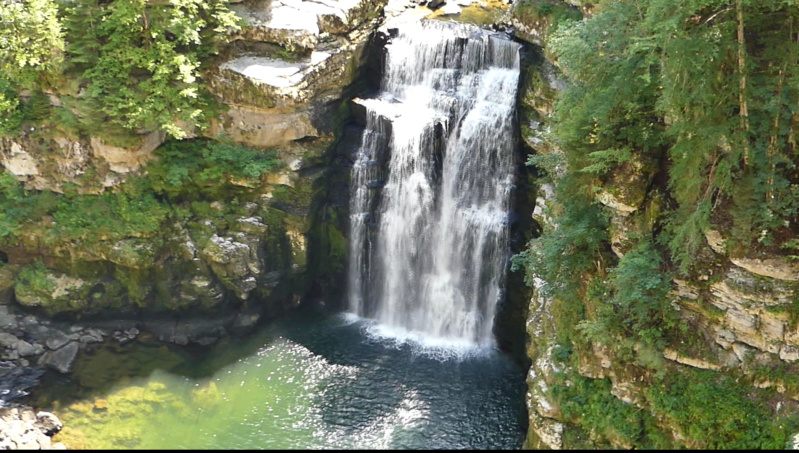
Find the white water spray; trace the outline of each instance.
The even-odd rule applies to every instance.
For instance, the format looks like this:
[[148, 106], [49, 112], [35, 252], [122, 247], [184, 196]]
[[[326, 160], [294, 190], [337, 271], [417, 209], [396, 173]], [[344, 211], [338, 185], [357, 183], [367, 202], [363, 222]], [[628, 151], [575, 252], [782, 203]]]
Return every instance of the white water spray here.
[[348, 297], [351, 310], [360, 316], [371, 317], [385, 325], [438, 338], [472, 342], [483, 345], [493, 343], [492, 329], [495, 307], [502, 297], [508, 256], [508, 220], [514, 176], [514, 123], [519, 70], [519, 45], [501, 36], [471, 26], [439, 22], [426, 22], [401, 29], [387, 47], [386, 69], [379, 98], [362, 101], [367, 111], [366, 130], [352, 170]]

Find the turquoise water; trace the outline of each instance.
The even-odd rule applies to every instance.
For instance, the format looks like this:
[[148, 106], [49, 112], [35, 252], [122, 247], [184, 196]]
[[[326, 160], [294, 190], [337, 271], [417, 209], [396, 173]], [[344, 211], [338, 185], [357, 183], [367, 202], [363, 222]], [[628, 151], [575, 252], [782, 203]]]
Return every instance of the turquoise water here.
[[524, 371], [499, 351], [458, 345], [421, 345], [415, 341], [386, 336], [380, 327], [355, 317], [310, 315], [306, 312], [269, 326], [247, 339], [229, 339], [202, 355], [143, 341], [121, 347], [112, 343], [79, 360], [73, 380], [55, 380], [41, 393], [39, 404], [51, 409], [64, 421], [65, 429], [56, 438], [71, 448], [227, 449], [508, 449], [521, 447], [525, 431]]

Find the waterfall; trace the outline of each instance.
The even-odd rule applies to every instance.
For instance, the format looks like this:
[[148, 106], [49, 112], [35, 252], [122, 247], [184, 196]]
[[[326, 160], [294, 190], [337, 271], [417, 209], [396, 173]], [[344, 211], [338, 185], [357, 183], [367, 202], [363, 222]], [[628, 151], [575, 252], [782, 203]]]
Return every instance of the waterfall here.
[[350, 309], [360, 316], [372, 318], [386, 325], [439, 338], [491, 344], [494, 309], [502, 297], [508, 257], [508, 218], [514, 181], [515, 111], [519, 71], [519, 46], [502, 35], [467, 25], [431, 21], [402, 27], [388, 45], [380, 94], [376, 98], [359, 101], [366, 110], [366, 128], [352, 169], [350, 211], [350, 252], [348, 290]]

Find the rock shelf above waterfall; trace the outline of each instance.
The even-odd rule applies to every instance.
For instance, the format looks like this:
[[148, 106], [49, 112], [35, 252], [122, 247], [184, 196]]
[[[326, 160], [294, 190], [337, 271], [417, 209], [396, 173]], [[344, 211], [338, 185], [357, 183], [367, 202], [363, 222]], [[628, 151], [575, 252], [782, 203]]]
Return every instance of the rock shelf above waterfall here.
[[226, 55], [227, 59], [204, 75], [208, 88], [223, 103], [230, 107], [208, 131], [210, 136], [225, 135], [236, 141], [259, 147], [275, 146], [307, 137], [318, 137], [329, 133], [335, 120], [335, 102], [341, 100], [343, 92], [354, 82], [365, 59], [365, 49], [371, 30], [377, 27], [386, 0], [276, 0], [260, 1], [256, 0], [234, 5], [230, 8], [245, 22], [240, 32], [230, 37], [233, 42]]
[[347, 34], [362, 23], [371, 7], [381, 2], [372, 0], [316, 0], [312, 1], [294, 0], [266, 0], [245, 3], [231, 6], [231, 10], [247, 21], [248, 25], [239, 36], [244, 39], [257, 40], [312, 49], [329, 34]]
[[296, 87], [304, 80], [310, 68], [325, 61], [332, 55], [328, 52], [319, 52], [313, 51], [309, 57], [296, 62], [290, 62], [272, 58], [256, 56], [243, 56], [224, 63], [221, 68], [230, 70], [256, 81], [278, 88]]

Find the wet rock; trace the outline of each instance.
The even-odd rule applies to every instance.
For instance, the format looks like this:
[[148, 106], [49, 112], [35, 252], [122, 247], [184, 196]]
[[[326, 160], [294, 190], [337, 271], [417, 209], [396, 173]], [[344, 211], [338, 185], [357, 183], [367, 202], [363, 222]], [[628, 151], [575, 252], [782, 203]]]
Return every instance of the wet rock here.
[[14, 348], [18, 341], [19, 341], [17, 337], [9, 333], [5, 332], [0, 332], [0, 348], [6, 348], [10, 349]]
[[117, 340], [120, 344], [124, 344], [133, 340], [139, 335], [140, 331], [135, 327], [131, 327], [123, 331], [118, 330], [113, 333], [113, 338]]
[[235, 333], [240, 333], [245, 332], [249, 330], [257, 323], [260, 318], [260, 313], [239, 313], [236, 317], [232, 325], [232, 328]]
[[227, 335], [227, 330], [225, 326], [231, 326], [235, 315], [228, 315], [228, 316], [213, 318], [187, 318], [176, 320], [153, 320], [145, 322], [144, 328], [155, 335], [159, 340], [174, 343], [180, 345], [185, 345], [191, 342], [203, 344], [209, 344], [215, 342], [221, 337]]
[[444, 5], [441, 9], [442, 15], [456, 15], [461, 13], [462, 11], [461, 7], [456, 3], [449, 2]]
[[103, 341], [103, 336], [100, 330], [94, 329], [87, 329], [79, 339], [80, 342], [85, 344], [101, 342]]
[[19, 326], [24, 329], [24, 328], [38, 325], [39, 321], [36, 317], [32, 315], [28, 315], [19, 320]]
[[2, 305], [0, 303], [0, 329], [9, 329], [18, 327], [18, 321], [17, 317], [12, 314], [8, 306]]
[[63, 426], [62, 422], [53, 414], [49, 412], [41, 411], [36, 414], [36, 421], [34, 425], [36, 427], [47, 436], [53, 436], [61, 430]]
[[71, 340], [67, 335], [60, 331], [53, 329], [48, 329], [44, 336], [44, 340], [48, 348], [52, 350], [56, 350], [61, 348]]
[[23, 340], [19, 340], [16, 345], [16, 349], [20, 356], [25, 357], [38, 354], [44, 351], [39, 350], [29, 343]]
[[231, 237], [221, 237], [214, 234], [210, 239], [206, 247], [201, 251], [201, 255], [225, 287], [235, 292], [236, 296], [241, 299], [246, 299], [251, 291], [256, 287], [256, 276], [262, 272], [262, 262], [258, 253], [260, 246], [260, 238], [241, 233]]
[[0, 407], [4, 406], [16, 399], [28, 395], [28, 389], [38, 384], [40, 378], [43, 373], [42, 369], [38, 368], [19, 366], [16, 363], [7, 361], [0, 361]]
[[268, 227], [263, 223], [263, 219], [260, 217], [243, 217], [236, 220], [236, 225], [238, 230], [246, 233], [257, 234], [263, 234], [267, 231]]
[[57, 350], [44, 355], [43, 360], [44, 364], [61, 373], [69, 373], [72, 369], [73, 364], [79, 349], [79, 343], [75, 342], [71, 342]]
[[0, 268], [0, 305], [6, 305], [12, 302], [13, 298], [13, 293], [14, 281], [16, 277], [16, 272], [17, 266], [4, 266]]
[[196, 343], [202, 346], [207, 346], [212, 344], [218, 341], [219, 337], [202, 337], [198, 339], [197, 338]]

